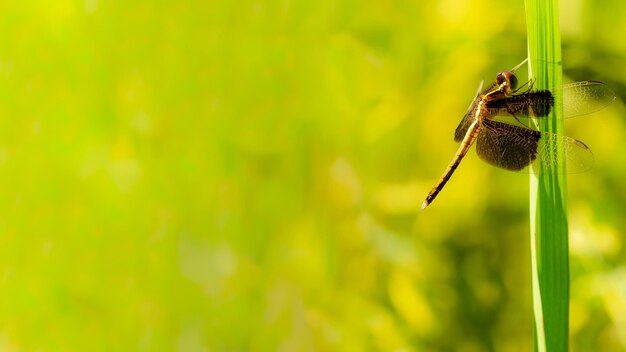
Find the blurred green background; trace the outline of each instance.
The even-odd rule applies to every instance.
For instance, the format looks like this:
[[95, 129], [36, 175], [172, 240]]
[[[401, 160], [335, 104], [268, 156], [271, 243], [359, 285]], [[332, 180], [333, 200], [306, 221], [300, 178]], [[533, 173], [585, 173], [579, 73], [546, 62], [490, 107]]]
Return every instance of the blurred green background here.
[[[422, 201], [454, 154], [453, 132], [481, 80], [491, 81], [498, 71], [512, 67], [527, 55], [523, 1], [394, 1], [374, 3], [354, 1], [140, 1], [56, 0], [1, 4], [0, 47], [0, 351], [528, 351], [532, 349], [532, 316], [529, 251], [528, 176], [499, 170], [480, 161], [472, 150], [437, 200], [424, 212], [418, 211]], [[566, 121], [568, 134], [584, 141], [593, 149], [597, 160], [592, 171], [569, 177], [571, 233], [571, 345], [573, 351], [626, 351], [626, 213], [626, 112], [620, 100], [598, 114]], [[601, 80], [614, 87], [621, 99], [626, 95], [626, 4], [622, 1], [562, 1], [563, 54], [566, 80]]]

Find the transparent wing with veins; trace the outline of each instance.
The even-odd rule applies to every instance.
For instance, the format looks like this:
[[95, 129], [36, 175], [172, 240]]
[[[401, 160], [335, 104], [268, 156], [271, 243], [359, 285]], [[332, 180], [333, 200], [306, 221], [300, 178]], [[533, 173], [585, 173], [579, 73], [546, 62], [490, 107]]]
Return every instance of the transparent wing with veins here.
[[491, 115], [512, 115], [526, 118], [531, 116], [541, 118], [549, 115], [556, 99], [562, 96], [564, 110], [563, 117], [567, 118], [589, 114], [600, 110], [612, 103], [616, 98], [614, 91], [604, 83], [595, 81], [584, 81], [565, 85], [560, 88], [556, 88], [548, 90], [535, 90], [492, 101], [487, 105], [491, 110]]
[[[602, 82], [594, 81], [583, 81], [564, 85], [562, 91], [564, 110], [564, 117], [568, 118], [578, 116], [589, 114], [600, 110], [612, 103], [616, 98], [615, 92], [608, 86]], [[559, 90], [555, 90], [553, 94], [559, 95]]]

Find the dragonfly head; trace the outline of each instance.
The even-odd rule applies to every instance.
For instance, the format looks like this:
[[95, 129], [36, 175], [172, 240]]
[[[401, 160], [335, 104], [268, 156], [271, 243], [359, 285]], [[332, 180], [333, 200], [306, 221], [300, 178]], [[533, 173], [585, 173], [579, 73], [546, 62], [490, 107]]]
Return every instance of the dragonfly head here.
[[498, 73], [496, 78], [496, 82], [500, 89], [504, 94], [509, 95], [517, 88], [517, 83], [518, 83], [517, 79], [515, 75], [512, 71], [503, 71]]

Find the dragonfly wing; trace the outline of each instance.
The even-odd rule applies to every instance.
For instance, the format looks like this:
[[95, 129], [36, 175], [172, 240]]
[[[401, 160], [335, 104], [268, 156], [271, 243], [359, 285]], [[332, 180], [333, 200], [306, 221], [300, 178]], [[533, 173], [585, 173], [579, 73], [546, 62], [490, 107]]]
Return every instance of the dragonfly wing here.
[[[612, 103], [616, 98], [615, 92], [608, 86], [602, 82], [594, 81], [583, 81], [564, 85], [562, 89], [563, 91], [564, 115], [566, 118], [589, 114], [602, 109]], [[554, 92], [558, 95], [558, 90]]]
[[561, 88], [555, 88], [548, 90], [538, 90], [519, 94], [507, 97], [500, 97], [487, 102], [487, 106], [490, 110], [491, 116], [502, 115], [513, 115], [517, 117], [545, 117], [549, 115], [555, 103], [555, 97], [563, 96], [564, 116], [566, 118], [589, 114], [600, 110], [612, 103], [616, 98], [615, 92], [608, 86], [602, 82], [592, 81], [584, 81], [565, 85]]
[[[491, 120], [485, 120], [477, 138], [477, 152], [480, 158], [491, 164], [504, 169], [515, 171], [525, 170], [536, 173], [543, 169], [550, 168], [557, 165], [559, 152], [562, 151], [566, 167], [566, 173], [575, 173], [588, 170], [593, 164], [593, 155], [591, 151], [584, 143], [572, 138], [547, 132], [542, 132]], [[532, 171], [525, 168], [532, 164]]]
[[520, 117], [526, 117], [530, 116], [539, 117], [545, 117], [550, 113], [554, 105], [554, 96], [549, 90], [540, 90], [539, 91], [529, 92], [517, 95], [495, 99], [487, 102], [487, 106], [490, 110], [491, 115], [494, 116], [500, 114], [508, 114]]
[[470, 112], [467, 112], [457, 127], [455, 132], [454, 141], [457, 142], [461, 142], [464, 138], [474, 118], [472, 117]]
[[504, 169], [515, 171], [519, 171], [525, 168], [537, 158], [538, 146], [541, 135], [540, 132], [517, 126], [511, 125], [497, 121], [489, 120], [485, 120], [477, 137], [477, 153], [481, 159], [491, 164]]
[[461, 121], [457, 127], [455, 131], [455, 136], [454, 138], [455, 142], [461, 142], [465, 136], [473, 120], [472, 113], [476, 104], [476, 102], [479, 97], [481, 93], [484, 81], [481, 80], [476, 94], [469, 106]]
[[543, 169], [556, 167], [559, 160], [557, 157], [562, 150], [565, 164], [565, 172], [569, 174], [583, 172], [588, 170], [593, 166], [594, 160], [592, 151], [582, 142], [573, 138], [548, 132], [541, 132], [541, 136], [538, 148], [538, 158], [533, 164], [533, 172], [536, 173]]

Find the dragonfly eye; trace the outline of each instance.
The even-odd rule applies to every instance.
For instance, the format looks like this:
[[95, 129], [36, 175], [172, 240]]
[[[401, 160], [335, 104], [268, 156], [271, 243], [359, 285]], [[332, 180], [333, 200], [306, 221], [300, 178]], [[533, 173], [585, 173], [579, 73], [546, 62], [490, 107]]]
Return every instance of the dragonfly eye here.
[[516, 77], [514, 73], [510, 71], [501, 71], [503, 72], [499, 72], [497, 76], [496, 81], [498, 85], [503, 86], [505, 93], [510, 93], [511, 90], [515, 90], [517, 88], [517, 84], [518, 82]]

